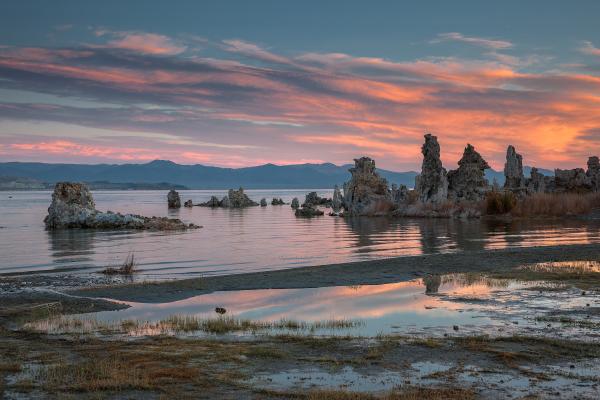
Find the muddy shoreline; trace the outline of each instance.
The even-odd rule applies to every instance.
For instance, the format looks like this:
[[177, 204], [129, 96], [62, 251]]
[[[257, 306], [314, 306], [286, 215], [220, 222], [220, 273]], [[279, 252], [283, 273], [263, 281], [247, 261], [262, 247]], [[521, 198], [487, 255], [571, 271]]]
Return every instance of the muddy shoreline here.
[[107, 298], [124, 301], [151, 303], [160, 303], [176, 301], [203, 294], [220, 291], [266, 289], [284, 289], [383, 284], [410, 280], [430, 274], [462, 273], [471, 272], [506, 272], [524, 264], [547, 262], [587, 260], [592, 261], [600, 261], [600, 244], [553, 246], [465, 252], [393, 258], [378, 260], [325, 265], [281, 270], [156, 282], [145, 282], [70, 289], [68, 293], [79, 296]]
[[[516, 268], [525, 264], [581, 260], [600, 261], [600, 244], [523, 248], [419, 256], [174, 281], [131, 283], [124, 279], [69, 275], [29, 275], [0, 277], [0, 398], [89, 398], [108, 397], [117, 399], [176, 398], [305, 399], [439, 399], [554, 398], [595, 399], [600, 388], [598, 374], [600, 343], [593, 330], [597, 326], [599, 282], [598, 272], [556, 276]], [[524, 273], [560, 280], [566, 285], [548, 290], [567, 290], [572, 283], [578, 297], [585, 283], [585, 305], [542, 315], [538, 324], [551, 335], [529, 335], [523, 324], [516, 325], [514, 333], [504, 332], [497, 335], [470, 333], [464, 326], [436, 338], [433, 329], [426, 329], [425, 334], [379, 335], [372, 337], [348, 336], [320, 336], [298, 333], [258, 333], [248, 337], [214, 333], [203, 336], [152, 334], [130, 337], [101, 325], [88, 332], [73, 325], [74, 330], [57, 334], [28, 324], [64, 316], [128, 307], [108, 299], [151, 303], [168, 302], [217, 291], [276, 288], [312, 288], [329, 286], [383, 284], [411, 280], [431, 274], [449, 274], [454, 273], [479, 273], [529, 279]], [[574, 323], [593, 331], [585, 341], [559, 334]], [[538, 299], [542, 298], [540, 288], [530, 292]]]

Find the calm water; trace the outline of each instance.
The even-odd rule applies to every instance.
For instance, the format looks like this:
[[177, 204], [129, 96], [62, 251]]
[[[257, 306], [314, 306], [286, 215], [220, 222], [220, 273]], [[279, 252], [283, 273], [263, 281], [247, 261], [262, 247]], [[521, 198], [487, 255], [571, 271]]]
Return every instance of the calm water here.
[[[222, 307], [227, 310], [226, 314], [235, 318], [268, 322], [284, 320], [311, 322], [334, 320], [356, 321], [353, 327], [319, 328], [308, 331], [288, 331], [301, 334], [375, 336], [379, 334], [409, 334], [435, 336], [447, 334], [482, 334], [504, 335], [518, 332], [576, 338], [597, 338], [598, 317], [586, 313], [572, 316], [588, 324], [581, 327], [574, 324], [566, 326], [557, 322], [539, 321], [538, 317], [546, 317], [558, 310], [565, 313], [600, 305], [600, 296], [594, 292], [582, 297], [580, 290], [543, 282], [525, 282], [487, 278], [483, 275], [467, 274], [442, 275], [436, 285], [430, 285], [430, 292], [426, 292], [426, 285], [422, 279], [381, 285], [341, 286], [301, 289], [275, 289], [217, 292], [168, 303], [152, 304], [125, 302], [132, 307], [122, 310], [83, 314], [77, 317], [85, 320], [111, 322], [130, 320], [155, 323], [174, 315], [193, 316], [202, 319], [216, 317], [215, 308]], [[131, 335], [164, 334], [164, 328], [151, 325], [134, 328]], [[538, 290], [543, 286], [553, 288], [549, 290]], [[243, 335], [249, 332], [235, 332]], [[273, 333], [282, 333], [275, 329]], [[460, 327], [456, 332], [454, 326]]]
[[[175, 233], [153, 232], [98, 232], [78, 230], [55, 232], [45, 232], [43, 223], [51, 198], [51, 192], [0, 192], [0, 273], [31, 272], [46, 271], [88, 273], [122, 262], [130, 252], [135, 253], [141, 278], [174, 278], [195, 275], [208, 275], [234, 273], [400, 256], [512, 247], [600, 242], [600, 223], [592, 221], [534, 221], [505, 223], [474, 220], [470, 221], [370, 218], [345, 219], [326, 216], [309, 219], [296, 218], [289, 206], [254, 207], [241, 210], [198, 208], [169, 211], [166, 206], [166, 191], [98, 191], [93, 193], [98, 209], [138, 214], [175, 217], [204, 226], [199, 230]], [[303, 198], [308, 190], [252, 190], [247, 192], [252, 199], [281, 197], [288, 203], [294, 197]], [[182, 202], [191, 198], [195, 203], [205, 201], [213, 194], [224, 195], [225, 191], [181, 191]], [[332, 196], [329, 190], [317, 190], [322, 195]]]

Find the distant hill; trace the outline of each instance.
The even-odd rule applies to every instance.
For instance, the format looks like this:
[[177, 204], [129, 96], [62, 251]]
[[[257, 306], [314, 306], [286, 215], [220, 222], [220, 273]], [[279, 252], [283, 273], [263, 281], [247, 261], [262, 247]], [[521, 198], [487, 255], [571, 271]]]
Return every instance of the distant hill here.
[[[166, 188], [170, 185], [181, 189], [185, 187], [192, 189], [227, 189], [241, 186], [248, 189], [261, 189], [326, 188], [342, 184], [350, 178], [348, 170], [352, 165], [337, 166], [331, 163], [315, 164], [305, 164], [278, 166], [271, 163], [259, 166], [233, 169], [200, 165], [182, 165], [169, 161], [157, 160], [143, 164], [59, 164], [16, 162], [0, 163], [0, 176], [10, 176], [51, 184], [60, 181], [92, 182], [91, 187], [96, 188], [133, 189]], [[387, 179], [390, 184], [403, 184], [413, 188], [417, 173], [413, 171], [399, 172], [378, 169], [379, 173]], [[492, 183], [494, 176], [501, 186], [504, 181], [503, 172], [488, 170], [486, 175]], [[545, 174], [552, 175], [554, 172], [541, 170]], [[525, 171], [529, 175], [530, 168], [526, 166]]]
[[[175, 185], [182, 185], [192, 189], [227, 189], [241, 186], [249, 189], [290, 188], [325, 188], [348, 181], [350, 175], [348, 171], [349, 165], [339, 166], [330, 163], [318, 164], [305, 164], [278, 166], [273, 164], [234, 169], [199, 165], [182, 165], [169, 161], [158, 160], [143, 164], [99, 164], [95, 165], [79, 164], [59, 164], [14, 162], [0, 163], [0, 175], [27, 178], [49, 183], [64, 181], [125, 183], [132, 182], [139, 183], [155, 183], [168, 182]], [[395, 172], [384, 170], [378, 171], [391, 183], [413, 186], [416, 172]]]

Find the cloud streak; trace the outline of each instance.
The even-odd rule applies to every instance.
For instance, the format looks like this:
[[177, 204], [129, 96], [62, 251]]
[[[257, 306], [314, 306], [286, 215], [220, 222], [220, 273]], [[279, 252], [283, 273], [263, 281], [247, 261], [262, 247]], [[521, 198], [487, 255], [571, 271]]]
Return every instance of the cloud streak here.
[[595, 47], [593, 43], [589, 41], [584, 41], [581, 46], [579, 50], [584, 54], [600, 57], [600, 48]]
[[439, 43], [443, 42], [450, 41], [460, 42], [472, 45], [489, 49], [497, 50], [501, 50], [506, 49], [513, 47], [513, 45], [511, 42], [503, 40], [496, 40], [484, 38], [467, 36], [457, 32], [440, 33], [436, 38], [430, 41], [430, 43]]

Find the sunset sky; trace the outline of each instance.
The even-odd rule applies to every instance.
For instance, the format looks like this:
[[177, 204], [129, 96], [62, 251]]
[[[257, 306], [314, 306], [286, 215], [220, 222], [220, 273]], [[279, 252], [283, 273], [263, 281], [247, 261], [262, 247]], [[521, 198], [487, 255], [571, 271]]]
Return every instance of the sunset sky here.
[[426, 129], [439, 137], [445, 166], [453, 169], [468, 141], [497, 169], [502, 169], [507, 145], [512, 143], [524, 157], [524, 164], [547, 168], [584, 166], [589, 155], [600, 155], [600, 1], [421, 1], [417, 2], [289, 1], [100, 1], [5, 1], [0, 2], [0, 161], [123, 163], [167, 159], [180, 163], [238, 167], [268, 163], [283, 164], [321, 162], [345, 164], [362, 155], [372, 156], [380, 167], [399, 171], [420, 168], [420, 148]]

